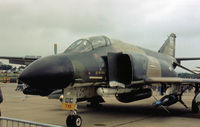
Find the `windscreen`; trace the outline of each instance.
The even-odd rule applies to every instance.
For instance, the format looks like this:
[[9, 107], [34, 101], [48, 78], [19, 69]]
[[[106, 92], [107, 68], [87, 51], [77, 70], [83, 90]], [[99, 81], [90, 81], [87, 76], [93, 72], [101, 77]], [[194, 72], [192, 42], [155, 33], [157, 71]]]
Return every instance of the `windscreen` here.
[[109, 38], [108, 38], [104, 36], [94, 36], [96, 37], [91, 37], [87, 39], [81, 39], [76, 41], [69, 46], [70, 47], [66, 49], [64, 53], [77, 53], [88, 52], [97, 48], [103, 47], [107, 46], [111, 44]]
[[71, 44], [73, 45], [68, 46], [70, 47], [66, 49], [65, 52], [66, 53], [79, 53], [91, 51], [93, 49], [92, 45], [89, 41], [84, 39], [79, 39], [81, 40], [78, 40], [73, 43]]

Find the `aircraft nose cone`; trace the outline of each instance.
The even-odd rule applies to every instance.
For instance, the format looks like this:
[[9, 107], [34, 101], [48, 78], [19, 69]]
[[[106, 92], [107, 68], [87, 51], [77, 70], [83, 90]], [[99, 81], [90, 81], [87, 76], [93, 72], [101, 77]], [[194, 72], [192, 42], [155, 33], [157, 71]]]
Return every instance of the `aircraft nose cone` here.
[[57, 89], [64, 88], [70, 84], [73, 80], [73, 67], [71, 62], [69, 58], [65, 55], [52, 55], [54, 56], [50, 56], [39, 59], [30, 64], [24, 71], [20, 74], [18, 79], [20, 80], [31, 87], [36, 88], [50, 88]]

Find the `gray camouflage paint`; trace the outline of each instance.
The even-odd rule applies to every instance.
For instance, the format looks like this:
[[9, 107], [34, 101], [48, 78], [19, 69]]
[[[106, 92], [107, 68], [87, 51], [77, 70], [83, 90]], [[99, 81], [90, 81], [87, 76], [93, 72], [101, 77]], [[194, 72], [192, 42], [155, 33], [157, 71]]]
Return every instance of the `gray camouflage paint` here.
[[[125, 43], [121, 41], [113, 39], [109, 39], [111, 43], [111, 45], [106, 46], [97, 48], [88, 52], [71, 54], [69, 53], [65, 53], [72, 62], [74, 70], [74, 78], [82, 79], [85, 82], [105, 82], [108, 80], [107, 73], [108, 73], [104, 59], [101, 57], [106, 57], [108, 53], [112, 52], [113, 53], [117, 53], [121, 52], [124, 54], [128, 54], [129, 57], [131, 61], [132, 67], [132, 81], [142, 80], [143, 79], [149, 77], [173, 77], [177, 76], [176, 72], [174, 71], [173, 62], [176, 62], [176, 59], [172, 56], [174, 56], [175, 48], [175, 34], [171, 34], [166, 41], [159, 51], [159, 53], [146, 49], [140, 47]], [[102, 77], [103, 78], [98, 78], [98, 77]], [[92, 78], [89, 77], [94, 77]]]

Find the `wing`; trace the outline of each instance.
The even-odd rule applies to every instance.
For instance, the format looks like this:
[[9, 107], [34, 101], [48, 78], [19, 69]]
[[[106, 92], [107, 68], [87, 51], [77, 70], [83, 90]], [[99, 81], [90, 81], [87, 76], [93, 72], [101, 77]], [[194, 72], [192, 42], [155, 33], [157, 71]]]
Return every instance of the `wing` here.
[[145, 82], [148, 83], [172, 83], [177, 84], [175, 83], [182, 84], [187, 84], [185, 85], [192, 84], [200, 84], [200, 79], [193, 79], [185, 78], [171, 77], [153, 77], [145, 79]]
[[28, 65], [39, 58], [41, 57], [31, 57], [33, 58], [29, 57], [12, 57], [0, 56], [0, 59], [4, 59], [9, 60], [9, 63], [16, 64], [24, 65]]
[[200, 84], [200, 79], [192, 79], [186, 78], [170, 77], [149, 77], [145, 79], [144, 80], [132, 82], [133, 86], [135, 84], [149, 84], [158, 83], [162, 83], [177, 84], [187, 85], [196, 84]]

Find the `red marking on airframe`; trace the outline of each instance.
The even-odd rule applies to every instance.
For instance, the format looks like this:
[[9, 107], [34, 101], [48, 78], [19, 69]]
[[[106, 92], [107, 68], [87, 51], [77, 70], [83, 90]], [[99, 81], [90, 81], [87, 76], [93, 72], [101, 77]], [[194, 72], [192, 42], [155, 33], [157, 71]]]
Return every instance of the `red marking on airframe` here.
[[99, 58], [98, 54], [94, 53], [93, 55], [97, 60]]

